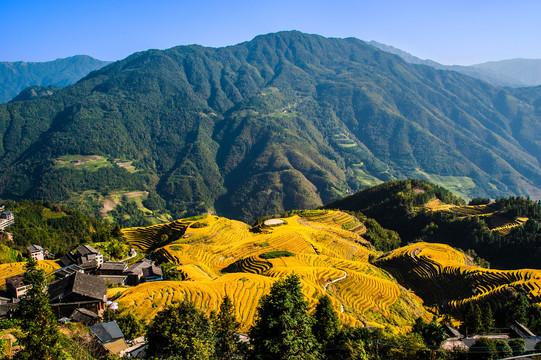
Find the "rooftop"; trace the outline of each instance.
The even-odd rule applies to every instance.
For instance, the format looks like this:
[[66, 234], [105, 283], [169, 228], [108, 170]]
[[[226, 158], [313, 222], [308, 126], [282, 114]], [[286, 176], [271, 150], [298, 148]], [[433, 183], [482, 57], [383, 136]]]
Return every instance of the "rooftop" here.
[[105, 344], [116, 340], [125, 337], [115, 320], [111, 322], [94, 324], [88, 328], [96, 335], [102, 344]]
[[103, 280], [98, 277], [78, 272], [75, 273], [64, 278], [65, 279], [58, 280], [50, 284], [48, 290], [51, 302], [61, 302], [62, 298], [67, 296], [73, 293], [95, 299], [105, 301], [107, 288]]

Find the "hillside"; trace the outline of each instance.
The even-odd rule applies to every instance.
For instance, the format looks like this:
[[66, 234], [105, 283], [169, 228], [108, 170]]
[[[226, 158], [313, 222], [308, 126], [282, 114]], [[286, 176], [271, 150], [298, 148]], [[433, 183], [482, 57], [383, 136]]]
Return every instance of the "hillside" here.
[[533, 302], [541, 304], [541, 270], [534, 270], [524, 269], [511, 271], [484, 269], [478, 267], [464, 254], [446, 245], [421, 243], [416, 243], [396, 250], [376, 261], [376, 265], [390, 272], [401, 284], [411, 289], [422, 298], [427, 306], [435, 306], [444, 312], [460, 314], [464, 312], [469, 302], [479, 305], [489, 303], [493, 305], [504, 302], [518, 292], [525, 292]]
[[285, 217], [268, 219], [252, 227], [240, 222], [215, 216], [189, 218], [154, 226], [122, 229], [125, 239], [140, 252], [149, 253], [164, 266], [166, 281], [142, 284], [135, 287], [110, 289], [109, 293], [119, 304], [121, 312], [134, 308], [138, 317], [150, 319], [166, 305], [188, 298], [207, 313], [218, 308], [222, 298], [227, 294], [234, 302], [237, 317], [245, 331], [252, 324], [256, 306], [260, 299], [278, 278], [294, 273], [301, 276], [304, 294], [313, 307], [324, 293], [329, 295], [341, 321], [346, 324], [382, 327], [389, 326], [400, 332], [405, 331], [418, 316], [431, 317], [422, 306], [436, 314], [452, 314], [462, 320], [468, 303], [484, 306], [489, 303], [495, 308], [497, 304], [503, 304], [520, 292], [526, 294], [532, 302], [541, 303], [541, 270], [493, 270], [478, 267], [469, 255], [442, 244], [415, 243], [384, 254], [373, 250], [373, 246], [362, 237], [366, 234], [366, 227], [354, 217], [343, 212], [326, 210], [288, 212]]
[[419, 180], [405, 180], [384, 183], [328, 204], [325, 208], [360, 212], [376, 220], [384, 227], [396, 231], [400, 236], [403, 245], [417, 241], [448, 244], [454, 247], [469, 251], [476, 257], [486, 260], [494, 267], [502, 269], [541, 268], [538, 260], [541, 255], [541, 232], [539, 228], [539, 222], [541, 214], [540, 202], [518, 197], [502, 198], [492, 201], [488, 198], [479, 200], [480, 204], [466, 205], [464, 200], [457, 197], [444, 188]]
[[166, 305], [187, 298], [193, 301], [207, 313], [218, 308], [222, 298], [226, 293], [233, 301], [244, 331], [251, 325], [258, 301], [278, 278], [294, 273], [301, 275], [304, 292], [312, 307], [324, 293], [330, 294], [335, 309], [343, 322], [352, 325], [384, 326], [390, 325], [402, 330], [413, 323], [414, 319], [425, 314], [418, 298], [397, 284], [395, 280], [368, 262], [369, 257], [375, 255], [369, 244], [361, 235], [367, 230], [357, 219], [344, 213], [333, 211], [302, 211], [285, 218], [268, 220], [252, 228], [243, 223], [215, 216], [210, 216], [179, 220], [171, 223], [142, 228], [128, 228], [122, 230], [126, 240], [140, 251], [152, 251], [153, 257], [166, 265], [166, 277], [176, 276], [184, 281], [168, 281], [144, 284], [129, 289], [111, 289], [110, 294], [115, 296], [121, 310], [135, 307], [138, 316], [150, 318]]
[[79, 55], [71, 57], [47, 62], [0, 62], [0, 103], [5, 103], [17, 96], [22, 91], [26, 88], [32, 86], [53, 86], [64, 87], [74, 83], [82, 78], [92, 71], [100, 68], [111, 62], [101, 61], [85, 55]]
[[[0, 105], [0, 195], [4, 198], [32, 198], [72, 204], [87, 204], [83, 210], [96, 216], [132, 221], [123, 225], [163, 223], [169, 213], [174, 219], [211, 211], [226, 217], [250, 222], [260, 216], [301, 208], [313, 208], [363, 188], [393, 179], [422, 178], [448, 187], [465, 198], [519, 195], [541, 198], [540, 145], [536, 136], [539, 126], [535, 95], [495, 87], [457, 73], [413, 65], [356, 39], [331, 39], [292, 31], [259, 36], [251, 41], [223, 48], [205, 48], [197, 45], [139, 52], [94, 72], [73, 85], [44, 98]], [[118, 201], [118, 193], [142, 194], [137, 201]]]

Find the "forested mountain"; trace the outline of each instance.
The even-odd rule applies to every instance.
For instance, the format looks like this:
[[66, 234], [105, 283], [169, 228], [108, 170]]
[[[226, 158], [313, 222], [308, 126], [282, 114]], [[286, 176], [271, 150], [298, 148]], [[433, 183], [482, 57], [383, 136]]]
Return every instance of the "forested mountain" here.
[[468, 66], [456, 65], [444, 65], [431, 60], [424, 60], [397, 48], [371, 40], [369, 44], [382, 50], [399, 56], [408, 63], [422, 65], [427, 65], [439, 70], [444, 70], [455, 71], [490, 83], [499, 86], [521, 87], [541, 85], [541, 60], [537, 59], [514, 59], [488, 62]]
[[111, 62], [98, 60], [86, 55], [78, 55], [76, 56], [45, 62], [0, 62], [0, 103], [7, 102], [15, 97], [24, 89], [31, 86], [57, 86], [64, 87], [72, 84], [79, 80], [90, 72], [106, 65]]
[[[248, 220], [289, 209], [314, 207], [381, 181], [411, 177], [427, 179], [446, 186], [465, 196], [500, 197], [510, 195], [541, 197], [538, 92], [535, 88], [512, 90], [495, 87], [457, 73], [409, 64], [358, 39], [332, 39], [293, 31], [258, 36], [251, 41], [223, 48], [207, 48], [195, 45], [136, 53], [90, 74], [79, 82], [44, 98], [0, 105], [0, 189], [2, 197], [16, 198], [25, 197], [64, 202], [83, 198], [96, 204], [92, 211], [98, 212], [105, 197], [124, 191], [138, 191], [147, 193], [146, 208], [167, 208], [176, 218], [208, 210], [236, 219]], [[100, 166], [89, 166], [98, 159]]]

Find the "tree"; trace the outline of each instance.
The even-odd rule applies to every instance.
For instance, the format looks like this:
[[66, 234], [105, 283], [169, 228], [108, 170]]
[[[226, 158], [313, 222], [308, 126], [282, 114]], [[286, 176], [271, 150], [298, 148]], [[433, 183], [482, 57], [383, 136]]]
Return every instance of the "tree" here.
[[513, 356], [516, 356], [523, 355], [525, 351], [525, 341], [522, 339], [516, 338], [518, 339], [511, 339], [508, 343], [512, 350], [513, 354]]
[[134, 339], [144, 334], [144, 330], [143, 325], [139, 319], [133, 314], [133, 313], [129, 312], [116, 317], [116, 321], [118, 325], [127, 339]]
[[479, 307], [476, 303], [475, 305], [471, 302], [469, 302], [466, 309], [463, 326], [467, 335], [472, 335], [477, 333], [481, 330], [482, 324], [481, 312]]
[[469, 358], [472, 360], [492, 360], [496, 358], [497, 354], [496, 346], [493, 340], [488, 338], [482, 337], [475, 341], [475, 343], [470, 347], [469, 354]]
[[324, 350], [332, 341], [333, 337], [337, 334], [340, 329], [340, 323], [338, 316], [333, 308], [331, 300], [329, 296], [325, 294], [319, 301], [316, 307], [316, 310], [314, 314], [314, 323], [312, 329], [312, 331], [317, 340]]
[[152, 359], [166, 359], [170, 357], [175, 359], [198, 360], [208, 360], [213, 356], [214, 343], [212, 330], [209, 318], [191, 302], [185, 300], [175, 306], [170, 306], [159, 312], [155, 317], [150, 324], [146, 335], [149, 345], [147, 352], [148, 356]]
[[365, 340], [373, 334], [368, 334], [365, 328], [357, 328], [345, 325], [332, 337], [332, 342], [329, 347], [333, 350], [324, 353], [324, 359], [329, 360], [368, 360], [367, 348]]
[[28, 291], [20, 304], [21, 315], [22, 319], [21, 328], [25, 334], [21, 341], [24, 348], [18, 355], [18, 359], [33, 359], [54, 360], [62, 358], [60, 345], [58, 341], [59, 336], [55, 318], [49, 304], [49, 297], [45, 289], [46, 284], [44, 271], [37, 268], [37, 261], [29, 258], [25, 266], [24, 281], [27, 284], [33, 286]]
[[234, 306], [230, 298], [226, 295], [221, 304], [219, 313], [216, 314], [213, 321], [214, 330], [216, 334], [215, 354], [218, 359], [234, 359], [238, 354], [238, 332], [240, 324], [236, 319], [234, 308]]
[[421, 317], [417, 318], [413, 327], [412, 332], [417, 333], [421, 336], [425, 345], [433, 348], [435, 347], [439, 347], [442, 342], [444, 341], [446, 336], [445, 331], [439, 323], [435, 321], [431, 321], [430, 323], [426, 323]]
[[511, 357], [513, 354], [512, 348], [509, 345], [505, 340], [497, 339], [493, 341], [496, 347], [497, 355], [498, 359], [503, 358]]
[[482, 320], [482, 326], [484, 331], [489, 333], [491, 329], [492, 331], [494, 319], [493, 318], [492, 308], [488, 302], [481, 316]]
[[276, 282], [271, 289], [270, 293], [262, 298], [257, 309], [257, 317], [255, 323], [250, 332], [253, 346], [253, 358], [263, 360], [307, 360], [318, 359], [317, 342], [312, 332], [312, 320], [308, 313], [309, 306], [303, 297], [299, 276], [291, 275]]

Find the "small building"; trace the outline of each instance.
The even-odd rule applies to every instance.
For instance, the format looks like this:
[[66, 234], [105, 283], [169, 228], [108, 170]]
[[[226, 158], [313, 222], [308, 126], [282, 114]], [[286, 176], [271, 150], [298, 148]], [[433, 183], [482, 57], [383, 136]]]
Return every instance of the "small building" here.
[[84, 245], [77, 248], [76, 252], [79, 258], [80, 263], [84, 263], [89, 262], [95, 260], [99, 268], [104, 262], [104, 258], [100, 251], [89, 245]]
[[124, 350], [128, 348], [128, 347], [124, 339], [124, 335], [115, 320], [107, 323], [100, 323], [90, 326], [89, 327], [91, 331], [98, 339], [101, 345], [110, 353], [118, 355]]
[[6, 289], [8, 294], [14, 299], [19, 299], [26, 294], [28, 290], [32, 288], [31, 284], [24, 284], [24, 277], [22, 273], [18, 275], [12, 276], [5, 279], [6, 283]]
[[107, 299], [107, 289], [104, 280], [96, 276], [76, 272], [71, 275], [51, 283], [48, 288], [51, 307], [58, 318], [65, 317], [69, 317], [77, 308], [85, 308], [94, 312], [99, 315], [103, 313]]
[[85, 271], [93, 271], [100, 267], [104, 262], [104, 258], [100, 251], [89, 245], [82, 245], [76, 249], [76, 250], [65, 255], [60, 258], [60, 264], [64, 267], [74, 264], [81, 266]]
[[98, 275], [123, 275], [125, 270], [127, 270], [128, 266], [128, 265], [125, 261], [117, 262], [107, 261], [102, 264], [97, 270]]
[[6, 212], [0, 213], [0, 230], [3, 230], [14, 223], [14, 215], [13, 211], [8, 211]]
[[84, 271], [82, 268], [75, 264], [71, 264], [55, 271], [55, 277], [58, 279], [62, 279], [75, 273], [75, 272], [84, 273]]
[[143, 258], [130, 267], [123, 272], [127, 277], [127, 285], [136, 285], [143, 282], [163, 280], [163, 274], [162, 270], [160, 266], [155, 265], [154, 261], [148, 260], [150, 259]]
[[509, 328], [512, 335], [519, 337], [523, 339], [532, 338], [536, 337], [536, 335], [527, 328], [527, 327], [520, 323], [515, 320], [509, 325]]
[[99, 315], [92, 311], [84, 308], [78, 308], [71, 314], [70, 319], [75, 322], [79, 322], [83, 324], [88, 326], [93, 325], [99, 322], [101, 318], [100, 317]]
[[44, 248], [39, 245], [30, 245], [32, 246], [28, 246], [27, 249], [29, 252], [32, 259], [37, 260], [44, 260], [45, 258], [45, 252]]

